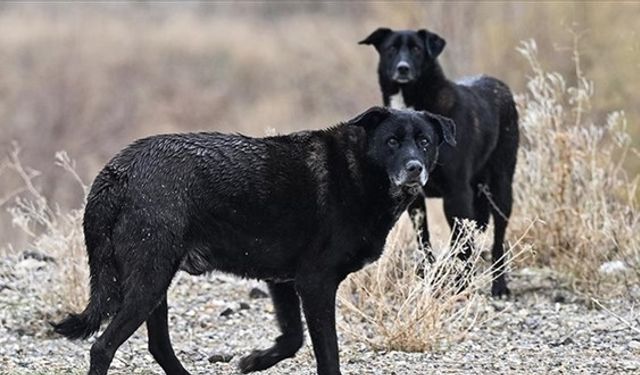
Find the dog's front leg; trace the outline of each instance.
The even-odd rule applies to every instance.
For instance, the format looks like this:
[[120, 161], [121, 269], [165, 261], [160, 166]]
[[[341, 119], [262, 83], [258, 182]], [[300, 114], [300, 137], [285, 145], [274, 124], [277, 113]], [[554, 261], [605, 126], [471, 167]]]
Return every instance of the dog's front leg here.
[[422, 249], [427, 260], [432, 264], [436, 261], [432, 251], [432, 247], [430, 241], [430, 235], [428, 225], [426, 206], [425, 198], [420, 194], [408, 207], [408, 211], [418, 236], [419, 245]]
[[457, 278], [458, 287], [460, 291], [466, 288], [469, 282], [469, 278], [472, 270], [472, 266], [469, 260], [473, 251], [474, 242], [472, 237], [470, 239], [468, 233], [464, 233], [469, 229], [462, 226], [461, 223], [456, 223], [456, 220], [468, 219], [476, 221], [473, 208], [473, 192], [470, 186], [465, 186], [449, 192], [443, 197], [444, 213], [449, 225], [453, 232], [452, 235], [452, 247], [456, 241], [461, 239], [462, 243], [456, 244], [460, 247], [461, 251], [456, 255], [466, 263], [463, 271]]
[[340, 375], [339, 356], [335, 323], [335, 303], [336, 293], [339, 283], [339, 278], [334, 275], [323, 273], [302, 273], [296, 279], [296, 288], [301, 299], [304, 312], [312, 342], [317, 364], [318, 375]]
[[247, 356], [242, 358], [239, 364], [240, 369], [242, 373], [263, 370], [272, 366], [284, 359], [294, 356], [303, 343], [303, 330], [301, 321], [300, 306], [299, 299], [294, 287], [294, 281], [282, 283], [267, 282], [273, 302], [279, 326], [282, 334], [276, 340], [275, 344], [270, 348], [263, 350], [255, 350]]

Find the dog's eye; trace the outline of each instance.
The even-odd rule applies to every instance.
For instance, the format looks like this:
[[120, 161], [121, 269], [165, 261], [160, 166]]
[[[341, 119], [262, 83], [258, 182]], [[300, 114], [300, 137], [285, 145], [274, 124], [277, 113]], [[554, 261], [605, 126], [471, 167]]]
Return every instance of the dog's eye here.
[[419, 146], [423, 148], [426, 148], [430, 143], [430, 141], [426, 138], [420, 138], [418, 141]]
[[421, 52], [421, 48], [418, 46], [413, 46], [411, 49], [412, 52], [417, 54]]
[[390, 46], [387, 48], [387, 52], [391, 54], [394, 54], [397, 50], [398, 49], [394, 46]]
[[388, 146], [392, 148], [397, 148], [399, 145], [399, 141], [395, 138], [389, 138], [387, 141]]

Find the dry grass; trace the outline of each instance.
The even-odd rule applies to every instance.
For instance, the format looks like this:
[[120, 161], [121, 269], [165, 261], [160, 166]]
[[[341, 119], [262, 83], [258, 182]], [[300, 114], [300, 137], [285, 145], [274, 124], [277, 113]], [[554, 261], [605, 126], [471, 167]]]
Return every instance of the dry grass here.
[[[66, 211], [48, 201], [46, 197], [34, 185], [33, 180], [39, 173], [26, 169], [19, 160], [19, 149], [16, 145], [4, 163], [8, 171], [13, 171], [23, 182], [25, 187], [22, 195], [16, 198], [14, 204], [8, 210], [12, 218], [14, 226], [23, 231], [29, 237], [29, 248], [41, 254], [53, 258], [55, 262], [54, 271], [48, 280], [33, 279], [35, 304], [45, 306], [51, 310], [41, 312], [45, 315], [60, 311], [81, 311], [87, 303], [89, 272], [82, 228], [83, 207], [74, 210]], [[67, 171], [87, 194], [87, 187], [76, 173], [74, 163], [63, 151], [56, 155], [56, 165]]]
[[[488, 296], [479, 292], [487, 289], [492, 277], [490, 270], [482, 259], [480, 251], [475, 252], [469, 262], [471, 272], [465, 273], [463, 263], [456, 256], [465, 240], [473, 240], [479, 248], [486, 248], [487, 236], [479, 233], [472, 222], [463, 222], [465, 236], [454, 240], [450, 248], [446, 246], [436, 253], [436, 261], [431, 265], [416, 247], [415, 232], [409, 219], [405, 214], [389, 236], [383, 257], [363, 270], [349, 276], [341, 287], [339, 298], [344, 317], [341, 328], [357, 339], [365, 342], [378, 349], [418, 352], [433, 350], [462, 339], [466, 333], [482, 324], [488, 317], [484, 302]], [[461, 274], [469, 286], [460, 293], [457, 279]], [[508, 249], [506, 259], [512, 259], [513, 249]], [[418, 269], [424, 270], [424, 276], [418, 276]]]
[[[637, 199], [639, 177], [637, 173], [629, 175], [623, 167], [626, 157], [638, 158], [638, 152], [632, 148], [624, 112], [611, 113], [604, 124], [594, 123], [591, 111], [591, 101], [595, 91], [593, 83], [584, 76], [576, 46], [574, 50], [575, 85], [568, 84], [566, 78], [556, 72], [546, 72], [539, 61], [535, 42], [531, 41], [522, 44], [519, 50], [527, 59], [532, 69], [527, 92], [519, 98], [519, 105], [522, 146], [520, 150], [514, 188], [515, 198], [515, 212], [510, 225], [512, 234], [519, 236], [528, 228], [532, 218], [540, 219], [541, 223], [534, 226], [525, 237], [524, 242], [533, 245], [537, 256], [527, 259], [528, 264], [549, 266], [565, 277], [571, 288], [591, 295], [602, 296], [614, 296], [624, 291], [625, 283], [620, 278], [629, 282], [638, 281], [632, 276], [639, 271], [640, 249], [640, 216]], [[619, 261], [627, 271], [608, 274], [600, 271], [604, 263]]]

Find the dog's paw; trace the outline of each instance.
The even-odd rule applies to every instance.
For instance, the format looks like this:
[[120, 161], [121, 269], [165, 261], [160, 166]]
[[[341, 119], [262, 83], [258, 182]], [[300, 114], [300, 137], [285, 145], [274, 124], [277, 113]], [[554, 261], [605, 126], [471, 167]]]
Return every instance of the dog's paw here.
[[506, 284], [506, 281], [503, 279], [496, 279], [492, 284], [491, 292], [492, 296], [497, 298], [508, 297], [511, 293], [509, 289]]
[[241, 373], [245, 374], [251, 372], [261, 370], [260, 364], [262, 356], [262, 351], [254, 350], [250, 354], [246, 356], [241, 358], [238, 365]]
[[254, 350], [248, 355], [242, 358], [239, 362], [239, 368], [241, 372], [245, 374], [250, 372], [263, 370], [272, 366], [278, 362], [278, 353], [273, 350]]

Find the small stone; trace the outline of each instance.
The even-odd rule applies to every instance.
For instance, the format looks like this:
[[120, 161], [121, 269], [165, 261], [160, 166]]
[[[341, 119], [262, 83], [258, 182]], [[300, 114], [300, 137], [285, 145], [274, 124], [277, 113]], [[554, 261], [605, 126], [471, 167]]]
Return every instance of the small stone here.
[[631, 340], [628, 345], [630, 349], [638, 351], [639, 349], [640, 351], [640, 341], [636, 340]]
[[638, 368], [638, 364], [630, 361], [624, 361], [623, 364], [624, 369], [627, 371], [632, 371], [637, 369]]
[[559, 293], [556, 293], [553, 298], [553, 302], [556, 303], [566, 303], [566, 298], [563, 294]]
[[209, 356], [208, 361], [211, 363], [227, 363], [231, 361], [233, 357], [233, 355], [232, 354], [224, 353], [214, 353]]
[[615, 261], [611, 261], [600, 264], [602, 265], [599, 267], [599, 271], [604, 274], [617, 274], [625, 272], [628, 268], [628, 266], [622, 261], [619, 260]]
[[534, 330], [538, 328], [540, 324], [540, 322], [539, 318], [535, 317], [529, 317], [525, 319], [525, 325], [527, 325], [529, 329]]
[[46, 262], [37, 260], [32, 258], [25, 258], [25, 259], [17, 263], [15, 267], [16, 271], [19, 271], [21, 275], [26, 272], [31, 272], [31, 271], [43, 269], [46, 265]]
[[249, 293], [249, 298], [253, 299], [257, 299], [266, 298], [269, 296], [267, 293], [260, 289], [256, 287], [255, 287], [251, 289]]
[[239, 305], [239, 310], [249, 310], [251, 308], [249, 304], [245, 302], [240, 302]]
[[22, 258], [25, 259], [29, 259], [29, 258], [44, 262], [54, 262], [55, 264], [55, 258], [52, 257], [42, 252], [35, 250], [27, 250], [22, 253]]
[[570, 337], [566, 337], [562, 340], [550, 343], [549, 344], [550, 347], [554, 347], [566, 345], [575, 343], [574, 342], [574, 340]]
[[227, 308], [221, 312], [220, 315], [221, 316], [225, 317], [230, 315], [234, 313], [234, 310], [231, 308]]

